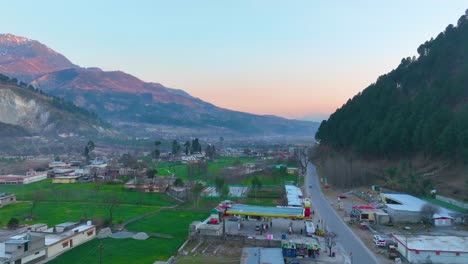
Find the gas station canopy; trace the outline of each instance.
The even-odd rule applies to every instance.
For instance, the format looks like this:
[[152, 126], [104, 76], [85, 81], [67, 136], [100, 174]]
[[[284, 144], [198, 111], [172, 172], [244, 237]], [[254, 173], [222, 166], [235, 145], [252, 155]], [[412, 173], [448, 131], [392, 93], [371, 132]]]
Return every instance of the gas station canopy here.
[[236, 215], [255, 216], [266, 217], [289, 218], [295, 218], [302, 219], [304, 218], [303, 207], [274, 207], [256, 206], [239, 204], [235, 204], [226, 210], [226, 214], [231, 215]]

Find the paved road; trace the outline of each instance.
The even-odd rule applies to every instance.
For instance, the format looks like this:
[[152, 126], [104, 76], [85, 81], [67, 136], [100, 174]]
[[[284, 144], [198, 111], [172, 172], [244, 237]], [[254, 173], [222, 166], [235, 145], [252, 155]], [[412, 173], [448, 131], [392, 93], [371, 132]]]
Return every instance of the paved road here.
[[363, 263], [368, 264], [375, 263], [379, 263], [377, 259], [363, 243], [349, 228], [342, 220], [341, 218], [331, 206], [324, 196], [320, 189], [319, 182], [314, 165], [309, 163], [307, 169], [307, 174], [305, 178], [305, 186], [306, 196], [310, 196], [313, 209], [320, 215], [320, 218], [325, 220], [325, 223], [329, 230], [337, 234], [335, 241], [343, 248], [345, 252], [352, 252], [352, 264]]

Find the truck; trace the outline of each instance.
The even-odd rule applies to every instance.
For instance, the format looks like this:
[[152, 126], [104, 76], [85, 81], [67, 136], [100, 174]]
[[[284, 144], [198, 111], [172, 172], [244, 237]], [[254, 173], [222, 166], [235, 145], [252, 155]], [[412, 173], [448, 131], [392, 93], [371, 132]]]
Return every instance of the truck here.
[[313, 222], [309, 220], [308, 220], [306, 221], [305, 222], [305, 226], [306, 236], [313, 236], [315, 233], [315, 227]]

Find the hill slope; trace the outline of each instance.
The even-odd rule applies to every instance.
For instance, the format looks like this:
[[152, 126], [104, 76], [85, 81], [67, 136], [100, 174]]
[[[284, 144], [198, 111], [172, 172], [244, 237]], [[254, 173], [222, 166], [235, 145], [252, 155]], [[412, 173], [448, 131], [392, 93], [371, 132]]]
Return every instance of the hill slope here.
[[451, 159], [468, 161], [468, 19], [465, 14], [459, 20], [457, 26], [449, 25], [444, 32], [439, 34], [436, 38], [426, 42], [417, 49], [419, 57], [405, 58], [397, 68], [389, 73], [379, 77], [376, 83], [372, 84], [345, 104], [320, 125], [316, 137], [322, 144], [330, 146], [335, 149], [356, 151], [365, 157], [382, 158], [395, 158], [408, 157], [423, 153], [427, 157], [439, 157]]
[[20, 136], [24, 136], [33, 134], [38, 135], [52, 135], [65, 132], [72, 132], [78, 134], [95, 134], [105, 131], [105, 124], [99, 120], [97, 116], [85, 110], [79, 108], [58, 98], [44, 95], [30, 86], [23, 85], [18, 85], [15, 79], [11, 80], [4, 75], [0, 75], [0, 135], [9, 137]]
[[[0, 73], [9, 73], [23, 81], [30, 82], [34, 86], [51, 94], [73, 102], [78, 106], [91, 110], [104, 119], [115, 122], [134, 122], [196, 129], [201, 128], [217, 133], [221, 131], [242, 134], [255, 135], [314, 135], [319, 123], [303, 121], [290, 120], [273, 116], [266, 116], [256, 115], [223, 109], [193, 97], [181, 90], [168, 88], [158, 83], [147, 83], [133, 76], [120, 71], [107, 72], [96, 68], [80, 68], [71, 63], [64, 57], [36, 41], [29, 40], [11, 35], [0, 35]], [[42, 62], [47, 67], [36, 67], [27, 56], [33, 49], [42, 51], [34, 53], [33, 60]], [[2, 55], [1, 50], [7, 50], [6, 55]]]

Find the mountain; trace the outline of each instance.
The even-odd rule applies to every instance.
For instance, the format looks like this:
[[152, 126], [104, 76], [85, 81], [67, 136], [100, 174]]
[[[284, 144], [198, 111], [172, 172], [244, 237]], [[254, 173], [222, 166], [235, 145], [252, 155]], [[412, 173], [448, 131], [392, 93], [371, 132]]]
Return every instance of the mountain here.
[[27, 86], [23, 83], [18, 86], [16, 78], [15, 80], [0, 74], [0, 134], [4, 137], [12, 137], [36, 135], [56, 135], [59, 133], [73, 133], [83, 135], [93, 135], [106, 132], [107, 125], [100, 120], [97, 116], [91, 113], [59, 98], [45, 95], [31, 86]]
[[42, 74], [64, 69], [78, 67], [71, 63], [67, 58], [44, 45], [36, 41], [10, 34], [0, 34], [0, 73], [12, 77], [18, 78], [25, 82], [29, 82]]
[[421, 154], [431, 157], [438, 157], [468, 161], [468, 15], [463, 15], [458, 21], [457, 26], [450, 25], [434, 39], [427, 41], [417, 49], [419, 57], [404, 58], [396, 69], [387, 74], [380, 76], [376, 82], [350, 100], [334, 113], [330, 117], [327, 121], [322, 122], [316, 136], [321, 143], [332, 146], [337, 149], [352, 149], [364, 155], [376, 157], [397, 157]]
[[181, 90], [168, 88], [158, 83], [148, 83], [121, 71], [103, 71], [98, 68], [82, 68], [73, 64], [62, 55], [57, 53], [39, 42], [8, 34], [0, 35], [0, 73], [10, 74], [20, 80], [31, 84], [35, 87], [55, 96], [61, 97], [79, 106], [95, 112], [101, 117], [116, 124], [125, 123], [132, 123], [135, 128], [140, 124], [146, 124], [170, 126], [177, 128], [189, 128], [195, 131], [206, 130], [215, 134], [219, 132], [246, 135], [314, 135], [319, 123], [305, 121], [289, 120], [281, 117], [254, 115], [220, 108], [196, 98]]
[[349, 100], [326, 120], [322, 122], [316, 134], [316, 139], [320, 142], [317, 160], [321, 160], [321, 170], [333, 184], [352, 186], [364, 184], [379, 184], [386, 188], [428, 197], [433, 188], [440, 194], [468, 200], [468, 186], [466, 161], [468, 163], [468, 12], [458, 20], [457, 26], [450, 25], [434, 39], [427, 41], [416, 49], [420, 56], [404, 58], [396, 69], [379, 77], [377, 81]]

